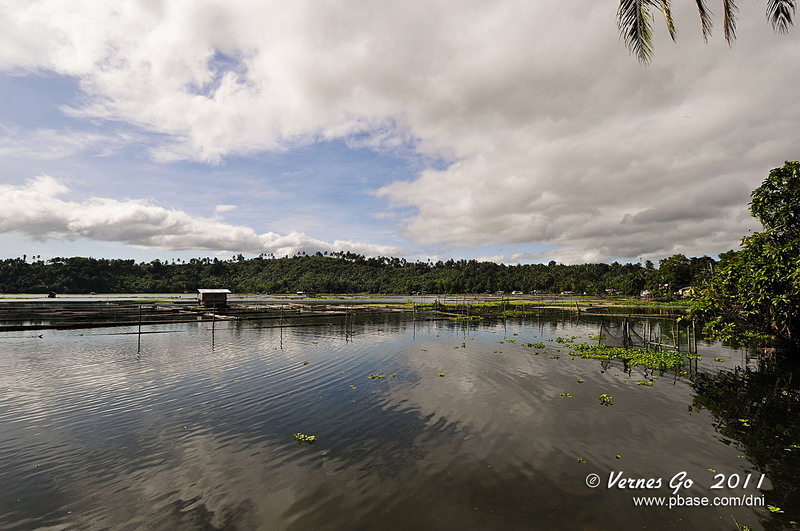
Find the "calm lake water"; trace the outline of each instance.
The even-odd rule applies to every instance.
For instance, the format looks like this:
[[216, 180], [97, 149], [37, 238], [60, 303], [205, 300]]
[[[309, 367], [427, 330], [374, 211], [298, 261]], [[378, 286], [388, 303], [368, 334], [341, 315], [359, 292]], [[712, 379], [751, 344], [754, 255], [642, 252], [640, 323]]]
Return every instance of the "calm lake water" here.
[[[686, 374], [655, 372], [571, 356], [559, 337], [581, 343], [598, 334], [601, 317], [550, 311], [541, 317], [467, 323], [444, 320], [414, 322], [408, 314], [361, 315], [345, 329], [340, 318], [321, 319], [319, 324], [278, 329], [243, 323], [202, 323], [149, 326], [139, 345], [136, 327], [0, 333], [0, 529], [588, 529], [736, 529], [736, 524], [780, 530], [798, 515], [799, 446], [797, 385], [761, 371], [738, 350], [700, 342], [701, 361]], [[724, 498], [726, 506], [730, 496], [758, 498], [785, 511], [781, 514], [761, 507], [686, 507], [686, 497]], [[684, 507], [635, 507], [633, 497], [652, 496], [670, 502], [672, 477], [694, 482], [679, 491]], [[607, 484], [621, 473], [623, 478], [660, 480], [661, 488], [630, 490]], [[737, 487], [712, 490], [718, 473]], [[297, 443], [296, 432], [316, 436], [314, 444]], [[586, 485], [592, 473], [600, 479], [596, 489]], [[612, 405], [604, 406], [598, 396], [613, 396]], [[544, 349], [525, 345], [542, 341]]]

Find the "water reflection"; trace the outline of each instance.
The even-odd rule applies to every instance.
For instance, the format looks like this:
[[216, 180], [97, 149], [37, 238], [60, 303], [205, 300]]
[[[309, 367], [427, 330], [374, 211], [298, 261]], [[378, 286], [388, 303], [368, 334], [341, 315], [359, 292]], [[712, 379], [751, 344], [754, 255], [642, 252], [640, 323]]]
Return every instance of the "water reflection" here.
[[731, 371], [701, 374], [693, 381], [696, 394], [692, 406], [698, 410], [706, 409], [714, 415], [716, 428], [722, 442], [734, 444], [752, 466], [752, 472], [767, 473], [773, 488], [765, 493], [767, 504], [783, 509], [783, 513], [764, 511], [759, 514], [761, 523], [767, 529], [781, 529], [785, 526], [796, 526], [800, 518], [800, 423], [800, 372], [796, 362], [782, 363], [774, 359], [764, 359], [746, 367], [738, 367]]
[[[408, 315], [375, 314], [323, 319], [312, 325], [280, 328], [228, 322], [158, 325], [139, 337], [136, 327], [77, 331], [46, 331], [42, 339], [0, 335], [0, 482], [0, 528], [122, 528], [407, 529], [607, 529], [688, 527], [730, 529], [732, 514], [741, 523], [755, 525], [759, 514], [748, 508], [657, 509], [633, 507], [630, 491], [586, 488], [585, 475], [621, 470], [634, 477], [669, 477], [684, 469], [699, 480], [695, 493], [708, 495], [709, 469], [738, 470], [747, 462], [719, 425], [716, 389], [734, 389], [737, 383], [707, 385], [676, 374], [660, 376], [637, 367], [572, 357], [560, 337], [586, 341], [598, 334], [600, 318], [545, 311], [539, 318], [468, 322], [411, 320]], [[704, 355], [699, 372], [736, 374], [738, 352], [703, 343], [700, 350], [727, 358], [722, 363]], [[754, 453], [751, 462], [768, 470], [777, 493], [783, 476], [772, 477], [776, 465]], [[297, 445], [293, 433], [316, 434], [315, 445]], [[796, 499], [796, 488], [785, 494], [771, 498], [787, 504]], [[600, 405], [599, 394], [614, 396], [611, 408]], [[736, 410], [734, 414], [758, 418], [758, 412]], [[636, 385], [645, 378], [652, 386]], [[539, 341], [544, 348], [526, 346]]]

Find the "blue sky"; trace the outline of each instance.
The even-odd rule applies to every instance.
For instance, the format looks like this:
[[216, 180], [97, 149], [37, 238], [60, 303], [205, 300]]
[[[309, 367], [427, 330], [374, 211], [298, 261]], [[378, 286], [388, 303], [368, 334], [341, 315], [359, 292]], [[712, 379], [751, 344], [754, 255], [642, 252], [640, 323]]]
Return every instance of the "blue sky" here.
[[674, 45], [656, 19], [656, 55], [647, 68], [628, 55], [616, 33], [614, 2], [504, 1], [494, 3], [434, 1], [422, 6], [390, 1], [368, 6], [360, 3], [168, 2], [149, 0], [98, 4], [83, 0], [64, 4], [34, 0], [0, 5], [0, 198], [7, 206], [0, 214], [0, 256], [103, 256], [141, 260], [342, 250], [415, 259], [477, 258], [511, 263], [657, 260], [672, 254], [711, 255], [736, 247], [743, 234], [759, 228], [745, 210], [750, 194], [772, 168], [798, 157], [800, 107], [795, 88], [800, 80], [798, 32], [776, 36], [763, 18], [763, 6], [740, 5], [739, 41], [730, 49], [718, 35], [704, 45], [692, 6], [674, 6], [680, 39]]

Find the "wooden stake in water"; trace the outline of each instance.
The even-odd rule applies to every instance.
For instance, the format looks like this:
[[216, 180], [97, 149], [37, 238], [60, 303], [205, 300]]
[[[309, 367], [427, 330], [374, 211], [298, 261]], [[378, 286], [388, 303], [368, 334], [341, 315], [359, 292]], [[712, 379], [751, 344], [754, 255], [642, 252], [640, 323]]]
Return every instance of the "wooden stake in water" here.
[[141, 331], [142, 313], [142, 309], [141, 305], [139, 305], [138, 320], [138, 339], [137, 352], [140, 352], [141, 348]]
[[212, 352], [214, 348], [215, 336], [215, 326], [216, 308], [216, 304], [215, 304], [213, 305], [212, 306]]

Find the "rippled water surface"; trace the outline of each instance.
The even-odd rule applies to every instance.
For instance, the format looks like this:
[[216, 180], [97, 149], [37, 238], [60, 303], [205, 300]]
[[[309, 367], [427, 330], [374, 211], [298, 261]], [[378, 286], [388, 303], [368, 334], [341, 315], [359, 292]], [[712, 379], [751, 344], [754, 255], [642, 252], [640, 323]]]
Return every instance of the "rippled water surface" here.
[[[598, 321], [555, 312], [543, 318], [461, 323], [447, 320], [417, 321], [400, 314], [360, 316], [347, 332], [338, 320], [282, 330], [238, 323], [208, 323], [152, 326], [139, 340], [135, 327], [0, 334], [0, 529], [139, 529], [735, 529], [734, 520], [757, 529], [773, 520], [764, 508], [718, 507], [634, 508], [633, 495], [671, 495], [666, 485], [652, 492], [607, 488], [609, 474], [622, 471], [626, 477], [669, 479], [682, 470], [697, 483], [684, 496], [761, 494], [773, 488], [768, 476], [760, 489], [709, 491], [715, 472], [759, 475], [745, 449], [698, 400], [689, 375], [666, 373], [651, 381], [643, 369], [572, 357], [557, 336], [583, 341], [598, 333]], [[700, 373], [730, 372], [743, 362], [741, 352], [701, 343]], [[298, 444], [297, 432], [317, 436], [314, 444]], [[586, 487], [588, 474], [599, 474], [599, 488]], [[613, 406], [602, 406], [599, 395], [613, 396]], [[542, 340], [546, 348], [526, 346]]]

